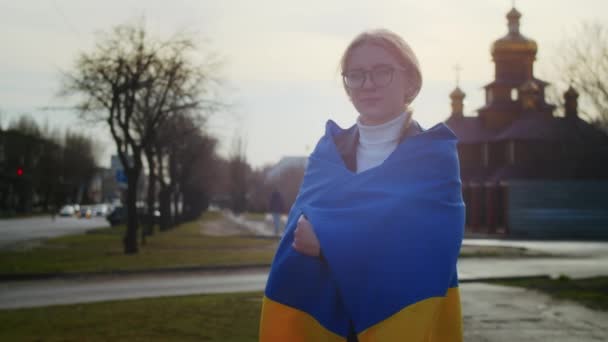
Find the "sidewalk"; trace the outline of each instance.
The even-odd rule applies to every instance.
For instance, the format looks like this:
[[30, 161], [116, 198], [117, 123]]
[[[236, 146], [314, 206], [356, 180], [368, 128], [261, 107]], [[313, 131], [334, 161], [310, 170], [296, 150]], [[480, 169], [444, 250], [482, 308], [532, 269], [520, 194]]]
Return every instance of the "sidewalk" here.
[[464, 324], [464, 340], [474, 342], [548, 341], [557, 342], [605, 341], [608, 334], [608, 312], [602, 312], [588, 309], [576, 303], [554, 299], [541, 293], [521, 288], [499, 286], [479, 283], [461, 284], [461, 296]]
[[[236, 215], [229, 211], [224, 212], [224, 216], [231, 221], [248, 230], [250, 234], [257, 236], [268, 237], [274, 237], [274, 229], [273, 224], [270, 217], [263, 221], [259, 221], [249, 220], [243, 215]], [[282, 217], [283, 224], [287, 223], [286, 222], [286, 217]]]

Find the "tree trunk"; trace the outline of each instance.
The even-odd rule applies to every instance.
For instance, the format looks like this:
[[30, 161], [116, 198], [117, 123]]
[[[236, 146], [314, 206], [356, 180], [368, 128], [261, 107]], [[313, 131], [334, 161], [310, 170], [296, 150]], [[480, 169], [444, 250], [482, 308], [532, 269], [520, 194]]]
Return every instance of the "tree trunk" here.
[[181, 221], [179, 206], [180, 198], [180, 194], [178, 190], [177, 192], [177, 187], [174, 187], [173, 194], [173, 207], [174, 205], [173, 214], [173, 224], [174, 226], [180, 223]]
[[169, 174], [170, 178], [169, 187], [169, 196], [170, 206], [172, 206], [171, 215], [169, 216], [171, 219], [171, 227], [173, 227], [177, 224], [178, 220], [178, 209], [177, 202], [178, 200], [176, 192], [176, 186], [178, 182], [177, 167], [177, 153], [176, 148], [173, 144], [171, 147], [171, 153], [168, 160], [169, 164]]
[[165, 231], [170, 228], [171, 214], [171, 193], [169, 187], [163, 185], [160, 192], [160, 209], [161, 213], [160, 224], [160, 230]]
[[156, 175], [155, 160], [153, 152], [151, 148], [146, 149], [146, 157], [148, 162], [149, 172], [147, 195], [147, 209], [145, 225], [141, 235], [142, 237], [142, 244], [146, 244], [145, 237], [148, 236], [153, 235], [154, 227], [155, 215], [154, 217], [156, 198], [156, 183], [157, 179]]
[[156, 154], [158, 170], [158, 174], [157, 178], [159, 181], [160, 188], [159, 195], [160, 216], [159, 229], [160, 231], [164, 231], [168, 230], [169, 226], [170, 218], [171, 213], [170, 212], [171, 205], [170, 204], [170, 190], [168, 185], [165, 179], [164, 172], [164, 163], [163, 159], [162, 150], [158, 145], [156, 148]]
[[134, 170], [128, 173], [127, 204], [127, 227], [123, 241], [124, 250], [125, 254], [136, 254], [138, 251], [137, 238], [138, 222], [136, 202], [137, 198], [137, 185], [139, 173]]

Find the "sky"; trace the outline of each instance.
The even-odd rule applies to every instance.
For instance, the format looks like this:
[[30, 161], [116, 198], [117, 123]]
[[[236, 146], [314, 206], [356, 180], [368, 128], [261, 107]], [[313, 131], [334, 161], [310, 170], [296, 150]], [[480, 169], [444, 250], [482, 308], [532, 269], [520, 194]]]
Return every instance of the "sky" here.
[[[423, 77], [423, 87], [413, 106], [415, 119], [427, 128], [446, 119], [450, 112], [449, 94], [456, 85], [455, 65], [460, 65], [460, 87], [466, 94], [465, 115], [474, 115], [484, 101], [483, 86], [494, 78], [490, 49], [492, 42], [508, 33], [505, 14], [512, 8], [512, 0], [399, 0], [348, 1], [338, 0], [257, 0], [188, 1], [130, 0], [85, 1], [81, 0], [0, 0], [0, 123], [5, 126], [19, 116], [27, 114], [43, 125], [62, 130], [68, 129], [88, 133], [99, 142], [100, 164], [107, 167], [115, 150], [107, 127], [82, 123], [75, 113], [64, 108], [74, 104], [58, 95], [61, 85], [61, 74], [72, 69], [79, 53], [92, 51], [100, 32], [107, 32], [117, 25], [135, 23], [143, 19], [148, 32], [164, 40], [181, 31], [191, 35], [201, 48], [200, 59], [208, 52], [220, 55], [224, 64], [217, 74], [223, 81], [221, 97], [229, 106], [211, 117], [205, 129], [220, 140], [219, 151], [224, 155], [230, 153], [236, 137], [245, 140], [247, 159], [256, 168], [275, 163], [284, 156], [304, 156], [311, 152], [324, 130], [325, 123], [329, 118], [346, 128], [355, 122], [357, 114], [343, 91], [338, 70], [341, 54], [352, 38], [364, 30], [383, 27], [398, 33], [409, 43], [419, 59]], [[522, 13], [521, 33], [539, 43], [535, 76], [550, 82], [559, 79], [552, 62], [559, 53], [559, 44], [584, 21], [608, 22], [608, 0], [519, 0], [515, 6]]]

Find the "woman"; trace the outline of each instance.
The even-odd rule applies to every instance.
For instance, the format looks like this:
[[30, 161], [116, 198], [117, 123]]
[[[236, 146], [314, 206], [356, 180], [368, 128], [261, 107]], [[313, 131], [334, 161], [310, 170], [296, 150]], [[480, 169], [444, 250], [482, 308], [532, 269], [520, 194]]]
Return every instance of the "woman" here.
[[326, 132], [311, 155], [300, 192], [290, 213], [285, 234], [274, 259], [265, 294], [260, 325], [260, 341], [462, 341], [460, 306], [457, 284], [456, 262], [462, 238], [464, 223], [464, 205], [462, 201], [455, 136], [445, 125], [439, 124], [424, 132], [412, 118], [409, 106], [421, 89], [422, 79], [416, 56], [402, 38], [386, 29], [361, 33], [347, 46], [341, 62], [344, 87], [359, 116], [355, 125], [343, 130], [330, 120], [326, 127]]

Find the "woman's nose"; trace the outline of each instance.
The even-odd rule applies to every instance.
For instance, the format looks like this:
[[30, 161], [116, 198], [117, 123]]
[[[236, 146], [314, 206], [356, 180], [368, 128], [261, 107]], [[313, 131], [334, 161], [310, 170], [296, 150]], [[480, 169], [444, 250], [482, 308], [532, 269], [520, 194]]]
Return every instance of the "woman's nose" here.
[[371, 79], [371, 75], [367, 74], [365, 78], [363, 83], [361, 87], [361, 89], [366, 90], [372, 90], [376, 88], [376, 87], [372, 81]]

